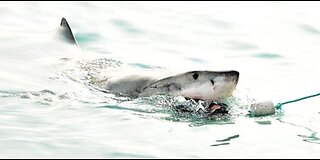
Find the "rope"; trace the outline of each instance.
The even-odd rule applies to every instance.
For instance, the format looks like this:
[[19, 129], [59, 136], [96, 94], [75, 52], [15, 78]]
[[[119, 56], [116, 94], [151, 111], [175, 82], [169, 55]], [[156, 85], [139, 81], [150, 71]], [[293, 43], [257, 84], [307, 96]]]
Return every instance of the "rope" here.
[[279, 103], [274, 107], [277, 109], [281, 109], [282, 105], [290, 103], [292, 103], [302, 100], [314, 97], [319, 96], [320, 96], [320, 93], [318, 93], [316, 94], [307, 96], [293, 100], [284, 102], [283, 103]]

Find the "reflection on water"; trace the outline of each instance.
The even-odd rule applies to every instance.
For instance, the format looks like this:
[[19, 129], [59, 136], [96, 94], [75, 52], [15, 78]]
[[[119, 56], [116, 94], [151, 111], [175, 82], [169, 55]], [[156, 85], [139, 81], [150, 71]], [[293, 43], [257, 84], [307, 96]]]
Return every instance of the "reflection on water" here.
[[303, 141], [311, 143], [320, 144], [320, 138], [318, 137], [317, 136], [318, 133], [307, 127], [300, 125], [295, 124], [288, 122], [286, 122], [282, 120], [279, 118], [278, 120], [283, 123], [284, 123], [298, 127], [304, 128], [305, 129], [309, 131], [311, 135], [310, 136], [304, 135], [297, 135], [302, 138], [303, 138]]
[[315, 35], [320, 34], [320, 31], [316, 28], [312, 26], [305, 24], [303, 24], [299, 26], [304, 30], [304, 31], [309, 33], [313, 35]]
[[133, 33], [142, 34], [142, 30], [141, 30], [136, 27], [134, 27], [131, 23], [124, 21], [126, 20], [114, 19], [112, 22], [118, 27], [129, 33]]
[[237, 138], [238, 138], [241, 136], [237, 134], [238, 135], [231, 136], [226, 138], [222, 140], [216, 140], [216, 142], [222, 142], [224, 143], [220, 143], [212, 145], [210, 146], [217, 146], [224, 145], [228, 145], [231, 143], [226, 142], [231, 140]]
[[255, 54], [254, 57], [267, 59], [271, 58], [271, 59], [275, 58], [279, 58], [283, 57], [277, 54], [271, 53], [258, 53], [260, 54]]

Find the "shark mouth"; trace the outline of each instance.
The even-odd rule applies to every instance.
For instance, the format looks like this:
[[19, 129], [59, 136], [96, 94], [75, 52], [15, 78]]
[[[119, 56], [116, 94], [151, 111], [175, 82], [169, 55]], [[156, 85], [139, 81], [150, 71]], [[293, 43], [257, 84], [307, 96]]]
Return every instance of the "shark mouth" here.
[[[205, 101], [200, 99], [196, 99], [188, 98], [185, 97], [186, 100], [189, 101], [193, 101], [199, 105], [200, 107], [195, 111], [198, 112], [202, 112], [208, 115], [208, 116], [223, 115], [228, 114], [228, 106], [227, 104], [214, 101]], [[192, 111], [188, 108], [185, 106], [181, 106], [181, 105], [174, 108], [179, 112], [194, 112], [194, 110]]]

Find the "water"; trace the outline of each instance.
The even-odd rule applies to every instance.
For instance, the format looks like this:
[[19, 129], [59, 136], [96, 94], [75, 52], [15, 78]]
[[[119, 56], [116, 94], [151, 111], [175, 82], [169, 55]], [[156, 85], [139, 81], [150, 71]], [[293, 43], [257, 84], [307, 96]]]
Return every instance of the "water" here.
[[[246, 115], [250, 103], [268, 100], [278, 103], [313, 94], [318, 93], [320, 73], [318, 60], [320, 36], [319, 2], [1, 2], [0, 7], [0, 97], [1, 101], [0, 114], [0, 158], [27, 158], [54, 157], [81, 158], [85, 157], [104, 158], [319, 158], [320, 154], [319, 126], [320, 118], [319, 98], [316, 97], [283, 106], [282, 111], [270, 116], [251, 118]], [[86, 85], [85, 73], [77, 68], [77, 59], [81, 62], [98, 59], [104, 60], [111, 59], [134, 67], [147, 68], [158, 67], [162, 68], [192, 70], [202, 69], [215, 70], [227, 70], [232, 69], [240, 71], [240, 78], [236, 91], [229, 101], [231, 116], [209, 119], [193, 114], [186, 115], [174, 112], [169, 106], [177, 100], [170, 101], [168, 97], [156, 97], [132, 100], [97, 91]], [[81, 50], [54, 39], [61, 17], [67, 18], [79, 42]]]

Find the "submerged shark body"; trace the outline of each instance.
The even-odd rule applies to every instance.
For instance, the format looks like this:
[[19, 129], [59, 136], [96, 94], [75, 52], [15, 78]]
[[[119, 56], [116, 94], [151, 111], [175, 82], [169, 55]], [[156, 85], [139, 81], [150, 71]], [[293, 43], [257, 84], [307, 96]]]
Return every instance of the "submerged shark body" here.
[[[106, 74], [105, 79], [100, 79], [99, 81], [95, 81], [94, 84], [107, 91], [135, 98], [149, 96], [166, 94], [164, 95], [182, 96], [186, 98], [201, 100], [220, 101], [232, 95], [233, 92], [238, 82], [239, 76], [239, 72], [235, 71], [190, 71], [171, 75], [165, 74], [163, 76], [159, 76], [158, 72], [154, 72], [154, 69], [149, 72], [154, 74], [144, 75], [142, 72], [135, 74], [128, 70], [122, 70], [121, 75], [118, 70], [106, 70], [104, 74]], [[62, 38], [72, 44], [77, 45], [76, 39], [73, 34], [70, 27], [65, 18], [62, 18], [59, 31]]]

